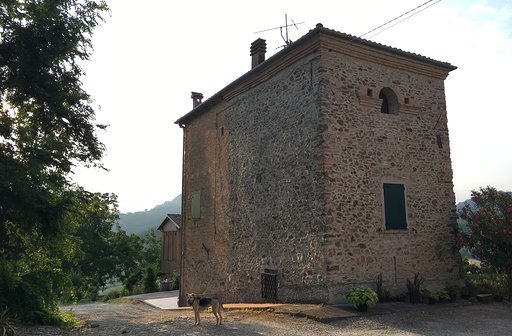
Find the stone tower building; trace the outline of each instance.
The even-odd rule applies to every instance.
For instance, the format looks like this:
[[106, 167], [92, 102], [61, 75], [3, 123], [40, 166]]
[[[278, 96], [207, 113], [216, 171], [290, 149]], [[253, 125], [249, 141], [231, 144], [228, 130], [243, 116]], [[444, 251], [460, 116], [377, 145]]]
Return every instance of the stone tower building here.
[[204, 102], [201, 94], [193, 93], [194, 109], [176, 121], [184, 131], [183, 219], [183, 260], [181, 272], [181, 298], [186, 292], [213, 293], [220, 295], [225, 302], [279, 300], [283, 302], [339, 302], [348, 288], [365, 285], [373, 286], [377, 275], [382, 274], [385, 287], [395, 294], [406, 292], [405, 282], [418, 271], [425, 280], [425, 287], [436, 290], [460, 279], [460, 263], [454, 251], [452, 230], [455, 224], [455, 210], [445, 98], [444, 80], [455, 66], [327, 29], [319, 23], [315, 29], [265, 61], [265, 41], [259, 39], [251, 45], [252, 69]]

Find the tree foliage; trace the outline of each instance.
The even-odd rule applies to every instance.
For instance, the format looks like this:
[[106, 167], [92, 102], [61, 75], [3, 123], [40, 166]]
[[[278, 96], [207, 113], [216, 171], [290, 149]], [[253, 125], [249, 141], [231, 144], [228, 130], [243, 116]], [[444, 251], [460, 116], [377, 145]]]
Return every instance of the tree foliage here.
[[105, 286], [108, 280], [117, 276], [116, 269], [117, 262], [115, 246], [115, 234], [112, 230], [118, 219], [117, 199], [115, 195], [88, 192], [78, 187], [75, 191], [74, 206], [68, 213], [67, 221], [71, 224], [69, 237], [76, 242], [77, 252], [72, 259], [63, 263], [63, 268], [69, 276], [68, 286], [76, 297], [77, 301], [86, 296], [94, 299], [98, 290]]
[[96, 136], [96, 129], [105, 127], [94, 123], [94, 112], [89, 95], [81, 88], [80, 76], [84, 73], [78, 62], [88, 59], [91, 51], [91, 34], [108, 9], [104, 1], [81, 0], [3, 0], [0, 4], [0, 242], [0, 306], [8, 306], [24, 321], [50, 323], [56, 319], [57, 309], [55, 294], [69, 279], [63, 270], [63, 262], [72, 263], [77, 260], [80, 242], [74, 234], [78, 224], [69, 218], [76, 209], [76, 197], [87, 195], [70, 184], [69, 176], [74, 166], [80, 164], [101, 166], [100, 161], [104, 148]]
[[122, 231], [117, 233], [117, 241], [123, 244], [116, 245], [116, 250], [122, 253], [119, 257], [118, 267], [122, 267], [118, 273], [119, 279], [123, 281], [126, 288], [132, 294], [136, 289], [140, 289], [146, 292], [157, 290], [156, 283], [156, 275], [155, 270], [159, 269], [162, 247], [161, 239], [157, 235], [155, 230], [149, 230], [144, 236], [137, 236], [133, 234], [127, 235]]
[[512, 194], [502, 191], [498, 191], [492, 187], [486, 187], [472, 192], [471, 199], [474, 203], [474, 207], [467, 203], [459, 213], [460, 218], [468, 222], [469, 232], [459, 232], [458, 237], [458, 247], [466, 247], [479, 259], [485, 264], [493, 267], [498, 271], [512, 273]]

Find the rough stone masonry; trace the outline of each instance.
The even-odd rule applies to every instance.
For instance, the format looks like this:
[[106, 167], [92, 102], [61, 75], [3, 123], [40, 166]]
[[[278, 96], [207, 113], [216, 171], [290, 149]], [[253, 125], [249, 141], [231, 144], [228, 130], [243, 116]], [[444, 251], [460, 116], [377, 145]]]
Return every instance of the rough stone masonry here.
[[324, 28], [320, 25], [266, 61], [264, 40], [256, 40], [251, 51], [253, 68], [178, 120], [184, 134], [183, 210], [181, 292], [217, 293], [225, 302], [258, 302], [276, 298], [264, 292], [269, 285], [263, 274], [272, 274], [277, 300], [285, 302], [341, 302], [348, 289], [359, 286], [373, 286], [378, 275], [382, 274], [384, 285], [393, 294], [405, 293], [405, 282], [419, 272], [424, 279], [426, 288], [437, 290], [460, 279], [460, 261], [454, 248], [453, 229], [456, 221], [444, 87], [444, 80], [454, 66]]

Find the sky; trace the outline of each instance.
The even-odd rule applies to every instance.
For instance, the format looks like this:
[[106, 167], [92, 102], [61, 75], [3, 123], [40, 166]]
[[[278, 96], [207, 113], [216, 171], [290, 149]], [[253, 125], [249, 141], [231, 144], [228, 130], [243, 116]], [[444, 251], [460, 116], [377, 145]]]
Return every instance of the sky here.
[[[108, 171], [91, 168], [77, 168], [73, 177], [76, 182], [93, 192], [109, 192], [117, 194], [121, 212], [142, 211], [172, 199], [181, 193], [182, 150], [182, 130], [173, 122], [192, 109], [191, 91], [202, 92], [205, 100], [251, 69], [250, 43], [259, 38], [267, 40], [267, 58], [278, 52], [284, 43], [279, 29], [254, 33], [285, 25], [285, 15], [299, 25], [289, 28], [289, 39], [296, 40], [320, 23], [327, 28], [358, 36], [422, 4], [427, 0], [324, 0], [308, 1], [260, 0], [256, 1], [216, 0], [175, 1], [167, 0], [107, 0], [111, 10], [105, 21], [94, 33], [91, 60], [83, 65], [86, 75], [83, 79], [84, 88], [93, 97], [97, 122], [110, 125], [107, 130], [99, 132], [99, 137], [106, 147], [103, 163]], [[469, 199], [471, 190], [490, 185], [502, 190], [512, 190], [512, 112], [507, 100], [512, 93], [512, 2], [503, 0], [442, 0], [404, 21], [384, 31], [379, 30], [364, 37], [373, 41], [456, 65], [458, 69], [450, 73], [445, 82], [454, 187], [457, 203]]]

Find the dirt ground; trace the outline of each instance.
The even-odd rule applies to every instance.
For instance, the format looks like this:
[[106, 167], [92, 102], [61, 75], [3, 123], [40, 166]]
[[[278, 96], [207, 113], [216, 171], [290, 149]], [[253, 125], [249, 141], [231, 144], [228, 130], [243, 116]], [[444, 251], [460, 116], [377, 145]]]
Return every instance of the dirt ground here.
[[412, 306], [405, 303], [400, 312], [342, 319], [326, 324], [295, 316], [264, 311], [224, 311], [225, 320], [222, 326], [215, 326], [215, 319], [212, 314], [202, 313], [202, 326], [194, 326], [194, 318], [191, 310], [165, 311], [151, 307], [142, 303], [132, 304], [109, 304], [97, 303], [72, 307], [75, 315], [83, 321], [83, 326], [78, 331], [66, 332], [53, 327], [43, 327], [19, 328], [17, 335], [52, 336], [73, 335], [100, 335], [104, 336], [123, 335], [167, 336], [172, 335], [273, 335], [282, 336], [329, 335], [449, 335], [482, 335], [491, 336], [512, 335], [512, 308], [510, 304], [504, 303], [480, 304], [458, 303], [453, 304]]

